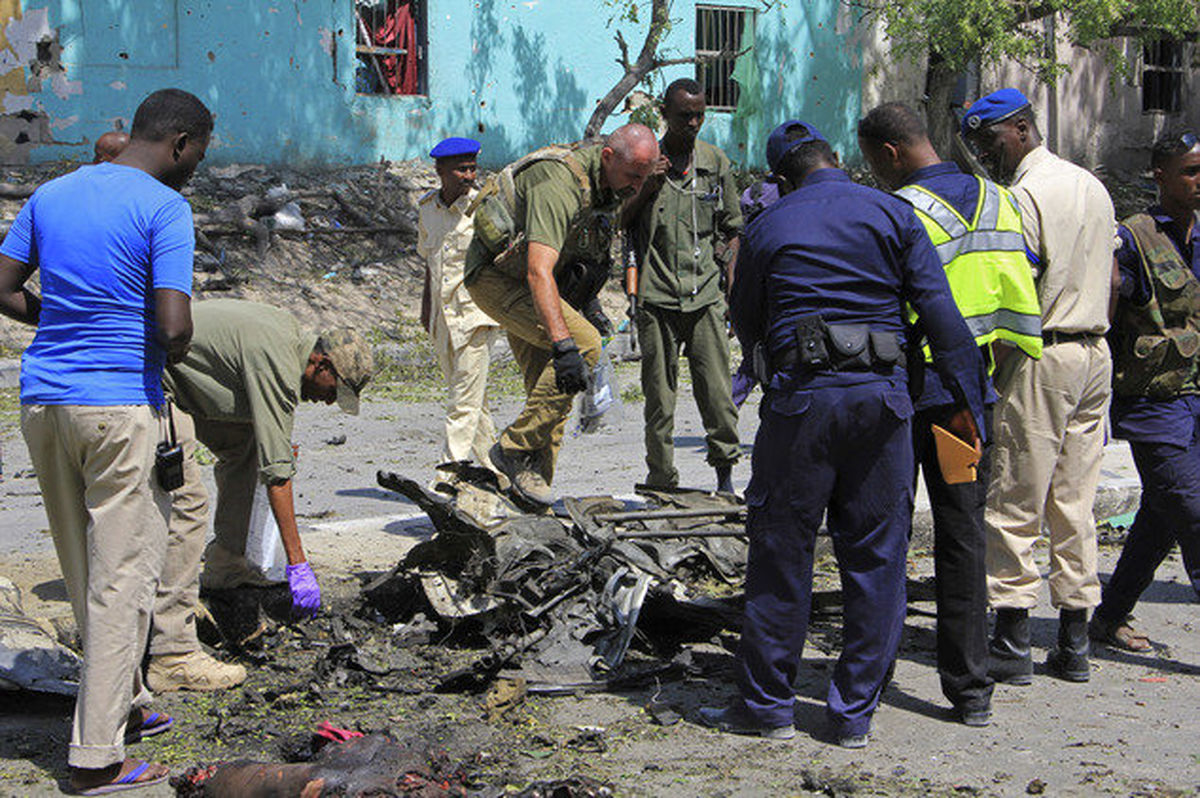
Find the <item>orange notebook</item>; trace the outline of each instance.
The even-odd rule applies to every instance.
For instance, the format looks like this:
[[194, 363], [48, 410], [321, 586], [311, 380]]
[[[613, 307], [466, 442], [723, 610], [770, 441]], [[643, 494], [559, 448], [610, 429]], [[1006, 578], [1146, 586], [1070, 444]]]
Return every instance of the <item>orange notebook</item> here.
[[932, 425], [937, 455], [943, 478], [947, 484], [960, 484], [976, 481], [976, 470], [982, 454], [978, 446], [969, 444], [947, 430], [937, 425]]

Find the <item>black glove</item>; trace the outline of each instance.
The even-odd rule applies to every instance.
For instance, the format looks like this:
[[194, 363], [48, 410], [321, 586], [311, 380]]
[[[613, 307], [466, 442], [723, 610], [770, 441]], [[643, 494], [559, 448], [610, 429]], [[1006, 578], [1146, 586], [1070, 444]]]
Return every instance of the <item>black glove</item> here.
[[605, 313], [598, 297], [594, 297], [583, 309], [583, 314], [586, 320], [593, 325], [602, 337], [610, 337], [613, 333], [613, 328], [610, 320]]
[[569, 337], [552, 343], [553, 361], [556, 378], [556, 387], [560, 392], [572, 394], [584, 391], [587, 387], [587, 366], [573, 339]]

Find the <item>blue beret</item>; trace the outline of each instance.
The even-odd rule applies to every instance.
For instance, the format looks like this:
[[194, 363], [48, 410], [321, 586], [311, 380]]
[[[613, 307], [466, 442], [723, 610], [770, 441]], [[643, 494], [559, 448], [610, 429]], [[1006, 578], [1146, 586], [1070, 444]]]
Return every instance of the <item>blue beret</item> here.
[[429, 153], [430, 157], [437, 159], [441, 158], [477, 154], [481, 148], [480, 142], [469, 138], [457, 137], [450, 137], [439, 142]]
[[964, 136], [979, 129], [1005, 120], [1031, 105], [1027, 97], [1020, 91], [1014, 88], [1004, 88], [980, 98], [971, 104], [961, 123], [961, 131]]
[[[787, 153], [800, 145], [815, 141], [826, 141], [825, 137], [813, 126], [798, 120], [789, 120], [776, 127], [767, 139], [766, 156], [769, 167], [773, 172], [777, 171], [779, 164]], [[788, 133], [796, 128], [801, 128], [800, 135], [789, 140]]]

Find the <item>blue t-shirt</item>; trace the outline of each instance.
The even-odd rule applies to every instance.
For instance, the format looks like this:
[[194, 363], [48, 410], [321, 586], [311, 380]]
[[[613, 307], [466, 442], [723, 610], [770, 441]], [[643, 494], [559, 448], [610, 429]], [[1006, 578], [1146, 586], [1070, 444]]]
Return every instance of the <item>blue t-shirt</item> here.
[[0, 253], [40, 269], [42, 308], [35, 338], [22, 359], [21, 398], [23, 404], [115, 406], [162, 404], [161, 376], [166, 354], [155, 335], [154, 288], [174, 289], [191, 296], [194, 247], [192, 212], [183, 196], [140, 169], [109, 163], [85, 166], [41, 186], [23, 207], [0, 248]]

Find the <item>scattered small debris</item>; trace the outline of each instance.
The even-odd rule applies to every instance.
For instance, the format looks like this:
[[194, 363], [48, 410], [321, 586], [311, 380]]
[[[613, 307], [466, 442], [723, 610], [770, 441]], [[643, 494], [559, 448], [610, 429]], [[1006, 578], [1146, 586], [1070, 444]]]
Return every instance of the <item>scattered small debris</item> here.
[[529, 785], [526, 789], [517, 794], [516, 798], [610, 798], [614, 795], [612, 786], [589, 777], [577, 775], [568, 778], [552, 781], [539, 781]]

